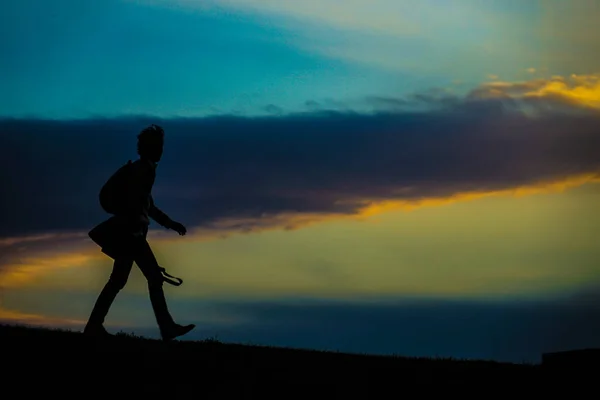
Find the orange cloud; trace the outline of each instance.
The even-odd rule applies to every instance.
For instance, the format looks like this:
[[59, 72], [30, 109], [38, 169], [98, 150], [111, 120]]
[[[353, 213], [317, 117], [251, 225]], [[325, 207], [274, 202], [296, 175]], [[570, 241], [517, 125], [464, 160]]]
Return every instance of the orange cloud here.
[[86, 233], [78, 232], [73, 232], [71, 233], [51, 233], [36, 235], [14, 237], [0, 238], [0, 246], [13, 246], [13, 245], [52, 240], [63, 240], [61, 239], [69, 240], [69, 239], [86, 237], [88, 235]]
[[[472, 192], [465, 192], [446, 197], [418, 199], [414, 201], [397, 200], [365, 202], [356, 214], [340, 214], [326, 213], [266, 215], [256, 219], [234, 219], [222, 220], [211, 229], [203, 228], [191, 229], [187, 236], [181, 237], [171, 232], [162, 230], [152, 231], [151, 240], [158, 247], [172, 243], [211, 241], [245, 233], [265, 232], [284, 229], [295, 230], [330, 221], [351, 220], [358, 220], [377, 223], [376, 217], [392, 211], [410, 211], [425, 207], [436, 207], [448, 204], [475, 200], [493, 196], [525, 196], [563, 191], [589, 183], [600, 183], [600, 176], [596, 174], [587, 174], [556, 181], [540, 182], [535, 185], [515, 187], [507, 190]], [[92, 268], [95, 261], [108, 267], [111, 261], [90, 241], [78, 249], [74, 246], [61, 248], [61, 253], [38, 252], [33, 247], [30, 252], [35, 255], [19, 262], [4, 265], [0, 277], [0, 284], [7, 288], [20, 290], [30, 287], [58, 288], [72, 290], [76, 288], [89, 288], [89, 273], [79, 274], [77, 270], [83, 268]], [[13, 311], [0, 310], [0, 319], [44, 325], [65, 325], [68, 321], [36, 315], [24, 314]], [[254, 285], [245, 280], [244, 274], [228, 276], [215, 277], [214, 286], [224, 285], [230, 288], [238, 284], [241, 289]], [[273, 290], [285, 292], [293, 286], [294, 290], [300, 289], [293, 285], [313, 284], [310, 277], [306, 282], [292, 284], [293, 280]], [[445, 291], [458, 291], [460, 287], [455, 285], [451, 288], [444, 288]], [[65, 272], [68, 279], [59, 279]], [[228, 283], [223, 284], [221, 279], [226, 279]], [[512, 279], [515, 271], [510, 271]]]
[[491, 191], [477, 191], [460, 193], [444, 198], [427, 198], [415, 201], [408, 201], [404, 200], [400, 201], [394, 200], [383, 202], [374, 203], [362, 209], [359, 217], [368, 217], [388, 211], [401, 210], [407, 211], [422, 207], [431, 206], [438, 206], [463, 201], [470, 201], [487, 197], [496, 196], [513, 196], [518, 197], [522, 196], [565, 191], [589, 183], [600, 183], [600, 175], [596, 174], [586, 174], [575, 176], [559, 181], [543, 182], [533, 185], [525, 185], [503, 190]]
[[[371, 217], [393, 211], [410, 211], [424, 207], [434, 207], [459, 202], [470, 201], [493, 196], [511, 196], [518, 197], [539, 194], [561, 192], [590, 183], [600, 183], [600, 174], [594, 173], [573, 176], [555, 181], [542, 181], [532, 185], [524, 185], [502, 190], [490, 191], [475, 191], [463, 192], [445, 197], [436, 197], [406, 200], [382, 200], [349, 199], [342, 201], [351, 203], [360, 202], [364, 204], [355, 214], [331, 213], [285, 213], [274, 215], [264, 215], [259, 219], [248, 218], [244, 219], [237, 218], [223, 219], [214, 225], [213, 229], [199, 228], [195, 230], [191, 230], [191, 234], [183, 239], [192, 241], [225, 238], [233, 234], [259, 232], [267, 230], [279, 229], [292, 230], [307, 227], [319, 223], [344, 219], [366, 220]], [[163, 241], [175, 241], [181, 244], [182, 238], [175, 238], [167, 232], [156, 232], [154, 237]]]
[[46, 316], [38, 314], [25, 313], [7, 309], [0, 307], [0, 323], [8, 324], [31, 325], [36, 326], [55, 327], [59, 326], [62, 327], [67, 326], [76, 327], [80, 327], [84, 325], [85, 321], [75, 319], [55, 317]]
[[[209, 227], [191, 227], [187, 236], [181, 237], [163, 229], [151, 230], [148, 238], [164, 243], [177, 243], [224, 239], [233, 235], [282, 229], [293, 230], [308, 227], [318, 223], [343, 220], [367, 220], [372, 217], [394, 211], [410, 211], [425, 207], [435, 207], [460, 202], [470, 201], [495, 196], [511, 196], [518, 197], [539, 194], [561, 192], [590, 183], [600, 183], [600, 173], [589, 173], [569, 177], [554, 181], [542, 181], [535, 184], [517, 186], [507, 189], [491, 191], [467, 191], [443, 197], [433, 197], [416, 199], [396, 200], [345, 199], [339, 202], [357, 203], [362, 204], [354, 214], [338, 213], [311, 213], [307, 212], [271, 214], [265, 214], [258, 218], [223, 218]], [[18, 287], [33, 284], [37, 277], [61, 270], [87, 265], [93, 262], [106, 260], [106, 256], [89, 240], [76, 246], [67, 246], [62, 252], [35, 252], [36, 256], [24, 258], [19, 261], [4, 264], [0, 273], [0, 283], [5, 287]], [[27, 237], [5, 239], [5, 243], [19, 243], [27, 241]], [[44, 237], [51, 242], [56, 235], [40, 235], [35, 237], [38, 242]], [[82, 235], [72, 234], [72, 238], [78, 238]]]
[[96, 259], [100, 259], [104, 256], [98, 252], [82, 252], [80, 248], [79, 251], [73, 253], [68, 250], [64, 250], [60, 253], [50, 254], [42, 251], [38, 253], [33, 257], [27, 257], [17, 262], [13, 262], [3, 265], [3, 269], [0, 273], [0, 285], [4, 288], [11, 288], [27, 286], [35, 283], [38, 278], [58, 271], [59, 270], [79, 267], [87, 264]]
[[539, 79], [517, 82], [494, 81], [484, 83], [471, 92], [471, 96], [487, 98], [492, 97], [506, 97], [518, 99], [547, 99], [558, 100], [567, 104], [596, 110], [600, 110], [600, 73], [595, 74], [581, 75], [573, 74], [567, 77], [559, 76], [554, 76], [548, 79]]

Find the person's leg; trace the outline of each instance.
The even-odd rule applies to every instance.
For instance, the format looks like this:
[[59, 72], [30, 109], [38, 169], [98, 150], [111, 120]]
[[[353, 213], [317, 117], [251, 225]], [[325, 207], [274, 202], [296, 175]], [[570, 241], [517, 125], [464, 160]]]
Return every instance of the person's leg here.
[[103, 326], [104, 320], [114, 300], [119, 292], [126, 285], [133, 263], [133, 259], [129, 258], [117, 258], [114, 262], [112, 272], [109, 279], [97, 299], [86, 326], [84, 332], [88, 333], [105, 332]]
[[149, 245], [146, 240], [140, 240], [135, 257], [135, 261], [147, 280], [149, 295], [158, 325], [164, 327], [174, 324], [173, 320], [168, 309], [162, 285], [163, 279], [158, 263]]
[[146, 278], [148, 283], [149, 295], [158, 325], [160, 329], [163, 339], [168, 340], [186, 333], [193, 329], [195, 325], [182, 326], [175, 323], [168, 309], [164, 293], [163, 286], [164, 279], [157, 261], [148, 243], [145, 239], [141, 239], [138, 243], [135, 259], [136, 263]]

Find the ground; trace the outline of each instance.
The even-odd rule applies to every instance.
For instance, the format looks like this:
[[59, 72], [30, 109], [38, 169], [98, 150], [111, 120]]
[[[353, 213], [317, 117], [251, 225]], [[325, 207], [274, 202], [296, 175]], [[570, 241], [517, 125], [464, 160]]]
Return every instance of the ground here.
[[362, 355], [221, 343], [214, 340], [164, 342], [122, 334], [103, 342], [91, 341], [78, 332], [0, 325], [2, 364], [3, 391], [9, 387], [27, 394], [43, 393], [47, 395], [59, 394], [64, 397], [81, 397], [134, 394], [138, 396], [144, 394], [226, 399], [251, 398], [304, 398], [308, 396], [343, 398], [388, 398], [408, 394], [407, 390], [418, 390], [419, 395], [434, 393], [486, 396], [491, 393], [538, 394], [559, 381], [540, 365], [500, 363], [488, 361], [465, 361], [450, 359], [411, 358]]

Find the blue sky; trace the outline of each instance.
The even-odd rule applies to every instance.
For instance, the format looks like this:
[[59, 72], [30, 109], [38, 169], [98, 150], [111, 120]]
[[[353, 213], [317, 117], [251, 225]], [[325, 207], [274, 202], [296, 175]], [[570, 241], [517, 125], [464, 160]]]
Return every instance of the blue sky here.
[[29, 8], [25, 2], [14, 6], [19, 17], [8, 20], [9, 37], [18, 38], [18, 44], [9, 42], [7, 47], [2, 84], [12, 96], [5, 97], [1, 108], [4, 116], [32, 115], [56, 118], [149, 113], [161, 115], [200, 115], [235, 111], [257, 113], [270, 104], [285, 108], [301, 108], [306, 101], [330, 97], [334, 99], [358, 98], [366, 93], [382, 91], [394, 74], [381, 75], [372, 68], [361, 68], [345, 62], [309, 53], [288, 45], [285, 36], [291, 34], [252, 17], [243, 19], [215, 11], [205, 15], [189, 14], [182, 10], [172, 10], [108, 1], [101, 5], [72, 6], [71, 2], [61, 2], [59, 6], [48, 3]]
[[[539, 10], [536, 2], [454, 2], [426, 1], [415, 7], [406, 2], [377, 1], [368, 6], [366, 2], [326, 2], [180, 1], [109, 1], [69, 1], [52, 2], [18, 1], [2, 2], [1, 9], [3, 61], [0, 65], [0, 84], [4, 93], [0, 109], [3, 116], [36, 116], [63, 118], [133, 114], [149, 114], [165, 116], [196, 116], [219, 113], [264, 114], [267, 106], [274, 105], [285, 110], [305, 110], [305, 102], [330, 100], [354, 103], [367, 96], [397, 96], [438, 87], [460, 90], [478, 83], [490, 73], [512, 78], [523, 74], [524, 68], [540, 67], [540, 42], [533, 34]], [[457, 80], [465, 87], [453, 85]]]

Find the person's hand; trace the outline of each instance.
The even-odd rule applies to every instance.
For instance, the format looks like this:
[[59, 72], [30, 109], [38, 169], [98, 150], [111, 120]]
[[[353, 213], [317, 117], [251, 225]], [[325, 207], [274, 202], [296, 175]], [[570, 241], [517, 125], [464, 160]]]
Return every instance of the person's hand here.
[[182, 236], [186, 234], [187, 230], [185, 226], [178, 222], [172, 221], [169, 227], [169, 228], [179, 233], [179, 235], [183, 235]]

